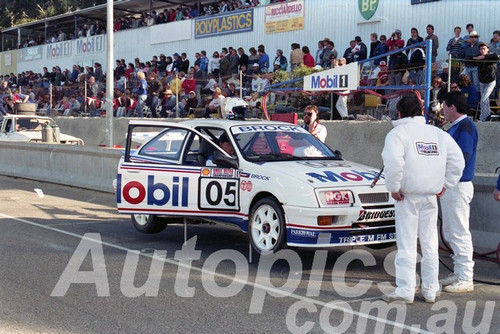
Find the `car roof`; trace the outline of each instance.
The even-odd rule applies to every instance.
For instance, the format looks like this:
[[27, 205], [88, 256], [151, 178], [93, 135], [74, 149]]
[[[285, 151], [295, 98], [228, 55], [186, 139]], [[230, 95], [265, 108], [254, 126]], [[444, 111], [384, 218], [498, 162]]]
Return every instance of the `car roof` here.
[[194, 120], [191, 120], [179, 122], [158, 121], [148, 120], [130, 120], [129, 124], [134, 125], [146, 125], [153, 126], [151, 125], [164, 126], [177, 126], [185, 128], [208, 127], [218, 127], [223, 128], [227, 130], [233, 126], [258, 125], [294, 125], [299, 126], [295, 124], [277, 121], [257, 120], [249, 120], [245, 121], [241, 120], [234, 120], [212, 119], [198, 119]]

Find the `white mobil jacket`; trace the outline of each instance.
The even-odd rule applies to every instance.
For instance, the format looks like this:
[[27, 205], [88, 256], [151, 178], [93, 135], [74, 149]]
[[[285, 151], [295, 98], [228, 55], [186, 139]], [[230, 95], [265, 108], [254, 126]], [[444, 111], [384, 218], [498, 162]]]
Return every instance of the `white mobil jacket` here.
[[448, 188], [452, 187], [458, 183], [464, 168], [464, 160], [462, 152], [456, 142], [449, 134], [434, 126], [425, 124], [425, 119], [422, 115], [411, 118], [404, 118], [393, 122], [394, 128], [387, 134], [382, 155], [385, 169], [386, 187], [391, 193], [400, 191], [404, 194], [439, 194], [443, 187]]

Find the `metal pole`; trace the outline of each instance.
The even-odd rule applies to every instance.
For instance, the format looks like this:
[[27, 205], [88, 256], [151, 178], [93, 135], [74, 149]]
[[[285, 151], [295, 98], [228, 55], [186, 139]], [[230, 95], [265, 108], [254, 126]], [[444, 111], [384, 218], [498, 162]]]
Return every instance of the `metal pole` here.
[[430, 100], [431, 81], [432, 71], [432, 39], [431, 41], [430, 39], [426, 41], [426, 65], [425, 78], [426, 82], [425, 84], [426, 88], [425, 93], [425, 103], [424, 105], [426, 113], [425, 116], [426, 121], [428, 120], [427, 113], [429, 112]]
[[87, 113], [87, 102], [88, 104], [87, 97], [87, 82], [85, 78], [84, 85], [84, 104], [85, 106], [84, 105], [85, 116]]
[[242, 93], [243, 87], [242, 80], [242, 76], [243, 74], [241, 70], [239, 72], [240, 75], [239, 76], [240, 92], [240, 98], [244, 97], [243, 96]]
[[17, 29], [18, 35], [18, 40], [16, 49], [18, 49], [21, 45], [21, 29], [19, 28]]
[[333, 94], [331, 91], [330, 96], [330, 106], [331, 110], [330, 115], [330, 120], [333, 120], [334, 107], [333, 98]]
[[51, 83], [49, 85], [49, 93], [50, 91], [49, 98], [49, 105], [48, 112], [49, 116], [51, 115], [52, 105], [52, 93], [53, 87]]
[[106, 82], [106, 142], [108, 147], [113, 147], [113, 110], [114, 88], [113, 56], [113, 39], [114, 35], [113, 28], [113, 0], [107, 0], [107, 46], [106, 51], [107, 55]]
[[178, 107], [179, 99], [179, 88], [178, 79], [177, 81], [178, 77], [177, 71], [175, 75], [176, 81], [175, 79], [176, 91], [176, 118], [179, 118], [179, 111]]
[[450, 53], [448, 60], [448, 81], [447, 79], [448, 83], [447, 87], [449, 89], [446, 91], [450, 92], [451, 86], [451, 78], [452, 66], [452, 62], [451, 64], [452, 58]]

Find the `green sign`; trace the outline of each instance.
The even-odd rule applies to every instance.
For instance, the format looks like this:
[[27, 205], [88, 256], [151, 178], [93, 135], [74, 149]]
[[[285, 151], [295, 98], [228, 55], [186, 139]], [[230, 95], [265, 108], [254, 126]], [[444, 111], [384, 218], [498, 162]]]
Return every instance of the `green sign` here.
[[378, 7], [379, 1], [380, 0], [358, 0], [358, 5], [360, 13], [364, 19], [368, 20], [373, 17]]

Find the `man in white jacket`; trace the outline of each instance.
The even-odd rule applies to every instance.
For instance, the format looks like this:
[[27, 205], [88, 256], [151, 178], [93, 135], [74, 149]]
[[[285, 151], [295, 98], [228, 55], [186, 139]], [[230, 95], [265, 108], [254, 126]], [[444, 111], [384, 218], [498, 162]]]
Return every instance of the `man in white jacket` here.
[[385, 168], [386, 187], [395, 200], [396, 226], [396, 241], [398, 249], [395, 261], [396, 275], [396, 289], [394, 293], [383, 295], [382, 299], [388, 302], [396, 301], [412, 303], [415, 295], [416, 281], [417, 237], [419, 238], [422, 253], [421, 270], [422, 283], [421, 288], [423, 300], [433, 303], [439, 290], [438, 273], [439, 266], [438, 253], [437, 219], [438, 213], [437, 197], [442, 196], [446, 188], [454, 187], [461, 177], [464, 166], [464, 159], [459, 147], [449, 134], [436, 127], [425, 124], [425, 119], [422, 115], [422, 103], [415, 95], [406, 95], [397, 103], [397, 114], [400, 119], [393, 122], [394, 128], [387, 134], [382, 155]]

